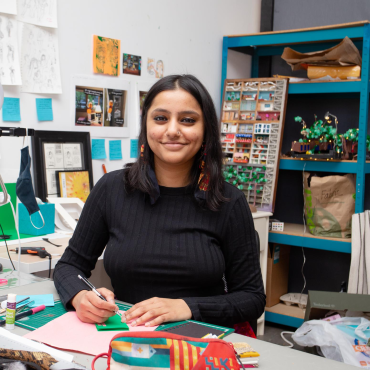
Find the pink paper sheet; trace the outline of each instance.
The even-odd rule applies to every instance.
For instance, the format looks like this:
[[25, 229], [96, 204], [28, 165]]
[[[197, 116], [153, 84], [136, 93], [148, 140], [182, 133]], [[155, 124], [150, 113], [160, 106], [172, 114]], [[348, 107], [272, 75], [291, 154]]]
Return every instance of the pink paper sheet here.
[[[25, 338], [32, 339], [56, 348], [80, 352], [92, 355], [97, 355], [101, 353], [108, 352], [110, 342], [113, 337], [122, 331], [97, 331], [95, 324], [84, 323], [79, 320], [75, 312], [69, 312], [36, 330], [24, 335]], [[150, 327], [141, 326], [133, 327], [129, 324], [128, 324], [130, 332], [143, 331], [149, 332], [155, 330], [158, 326]]]

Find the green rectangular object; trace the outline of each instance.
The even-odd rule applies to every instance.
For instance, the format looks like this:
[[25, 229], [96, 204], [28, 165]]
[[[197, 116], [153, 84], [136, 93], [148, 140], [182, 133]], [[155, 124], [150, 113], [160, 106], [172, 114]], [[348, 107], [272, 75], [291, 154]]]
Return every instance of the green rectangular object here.
[[123, 330], [128, 331], [129, 329], [128, 325], [126, 323], [122, 323], [121, 321], [121, 317], [118, 315], [114, 315], [104, 322], [105, 323], [99, 324], [95, 324], [98, 331], [119, 331]]

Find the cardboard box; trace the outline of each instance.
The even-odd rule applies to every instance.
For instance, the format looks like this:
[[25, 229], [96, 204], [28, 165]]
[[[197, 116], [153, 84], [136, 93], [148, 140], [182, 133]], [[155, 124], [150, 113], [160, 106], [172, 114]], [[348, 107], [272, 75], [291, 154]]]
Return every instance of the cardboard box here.
[[280, 297], [288, 292], [289, 259], [290, 251], [290, 246], [287, 246], [275, 244], [270, 244], [269, 246], [267, 266], [266, 294], [266, 307], [271, 307], [279, 303], [280, 303]]
[[324, 318], [329, 311], [340, 311], [347, 310], [351, 311], [368, 312], [370, 311], [370, 295], [353, 294], [332, 292], [316, 291], [308, 291], [308, 301], [304, 321]]

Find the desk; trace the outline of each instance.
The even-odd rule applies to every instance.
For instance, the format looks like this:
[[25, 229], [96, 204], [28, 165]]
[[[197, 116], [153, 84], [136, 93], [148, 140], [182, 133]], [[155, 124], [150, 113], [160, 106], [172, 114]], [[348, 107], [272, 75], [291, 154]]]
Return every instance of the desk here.
[[[237, 334], [232, 334], [224, 338], [228, 341], [234, 342], [243, 341], [247, 341], [253, 348], [259, 352], [261, 356], [259, 362], [261, 370], [316, 370], [346, 370], [354, 368], [348, 365], [330, 360], [317, 356], [254, 339], [245, 337]], [[18, 294], [45, 294], [52, 293], [55, 300], [59, 298], [52, 281], [44, 281], [25, 286], [22, 286], [2, 291], [1, 294], [15, 293]], [[91, 370], [91, 363], [93, 356], [78, 353], [68, 352], [74, 356], [74, 361]], [[106, 369], [106, 359], [99, 359], [96, 364], [96, 369], [101, 370]], [[28, 331], [17, 326], [12, 332], [18, 335], [25, 335]], [[109, 348], [102, 348], [102, 352], [106, 352]]]
[[[266, 286], [267, 265], [268, 247], [268, 232], [269, 218], [273, 214], [268, 212], [257, 212], [252, 214], [255, 228], [259, 234], [260, 242], [260, 262], [263, 281], [265, 288]], [[49, 262], [48, 258], [42, 259], [38, 257], [29, 255], [21, 255], [21, 271], [27, 273], [31, 273], [44, 278], [48, 277]], [[55, 266], [67, 247], [70, 236], [61, 236], [61, 238], [51, 240], [53, 243], [62, 245], [62, 247], [56, 247], [47, 242], [41, 240], [28, 243], [22, 243], [22, 246], [37, 247], [45, 247], [50, 254], [59, 254], [59, 256], [52, 256], [52, 262], [51, 267], [53, 270]], [[103, 254], [99, 258], [95, 268], [92, 273], [90, 280], [96, 287], [105, 287], [113, 291], [110, 280], [105, 271], [103, 264]], [[0, 262], [4, 267], [11, 268], [11, 266], [5, 248], [0, 248]], [[257, 322], [257, 335], [264, 335], [265, 314], [262, 315]], [[18, 254], [11, 254], [13, 262], [17, 270], [18, 261], [17, 263]], [[14, 249], [18, 245], [14, 245], [9, 248]]]

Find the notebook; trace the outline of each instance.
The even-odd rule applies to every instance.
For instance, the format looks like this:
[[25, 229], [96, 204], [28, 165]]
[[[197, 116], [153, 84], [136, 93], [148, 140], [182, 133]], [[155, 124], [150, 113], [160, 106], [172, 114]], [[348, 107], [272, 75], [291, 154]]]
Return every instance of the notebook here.
[[169, 326], [162, 328], [158, 328], [159, 331], [163, 331], [185, 336], [189, 336], [195, 338], [201, 338], [208, 334], [212, 334], [218, 336], [225, 336], [232, 333], [235, 330], [228, 328], [199, 322], [195, 321], [189, 320], [188, 321], [178, 324], [173, 325], [168, 327]]

